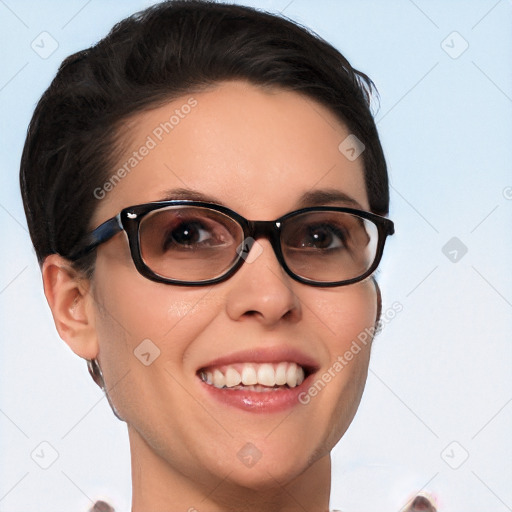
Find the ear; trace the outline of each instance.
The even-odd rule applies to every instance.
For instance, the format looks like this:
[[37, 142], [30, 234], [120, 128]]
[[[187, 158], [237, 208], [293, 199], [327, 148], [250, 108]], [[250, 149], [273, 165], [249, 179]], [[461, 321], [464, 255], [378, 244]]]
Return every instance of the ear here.
[[45, 295], [51, 310], [56, 327], [60, 336], [74, 352], [82, 358], [92, 360], [98, 355], [99, 350], [94, 321], [94, 301], [90, 292], [90, 282], [71, 267], [68, 260], [56, 254], [52, 254], [46, 257], [42, 266], [42, 275]]

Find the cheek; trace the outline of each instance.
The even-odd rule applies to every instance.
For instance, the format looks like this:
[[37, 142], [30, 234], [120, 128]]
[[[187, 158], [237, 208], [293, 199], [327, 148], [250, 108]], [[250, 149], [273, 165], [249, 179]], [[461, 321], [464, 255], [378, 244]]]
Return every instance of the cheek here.
[[319, 414], [329, 426], [328, 435], [323, 444], [325, 453], [337, 443], [349, 426], [358, 408], [366, 381], [371, 348], [371, 344], [377, 316], [377, 295], [374, 283], [369, 280], [338, 291], [340, 298], [336, 301], [329, 298], [323, 299], [317, 303], [318, 312], [329, 333], [327, 345], [329, 353], [329, 364], [327, 368], [322, 368], [322, 371], [310, 388], [311, 393], [318, 397]]
[[326, 290], [315, 302], [315, 312], [329, 334], [329, 345], [331, 353], [335, 351], [346, 350], [353, 340], [357, 339], [359, 335], [374, 327], [377, 319], [377, 293], [373, 281], [369, 280], [357, 284], [338, 289]]
[[95, 280], [98, 284], [94, 291], [96, 307], [96, 331], [99, 339], [101, 367], [108, 387], [113, 389], [110, 394], [121, 415], [131, 415], [131, 410], [147, 402], [149, 394], [169, 386], [164, 380], [169, 378], [169, 373], [180, 372], [189, 347], [200, 334], [215, 319], [222, 304], [211, 288], [188, 288], [159, 284], [124, 269], [109, 274], [108, 281], [101, 273], [101, 268], [97, 268]]
[[211, 288], [200, 288], [173, 286], [154, 282], [140, 275], [134, 268], [120, 268], [115, 271], [110, 270], [107, 277], [101, 273], [101, 268], [96, 268], [95, 302], [98, 308], [98, 332], [102, 332], [104, 339], [122, 332], [121, 336], [129, 345], [123, 348], [134, 348], [145, 339], [150, 339], [156, 344], [167, 343], [171, 339], [175, 340], [171, 347], [180, 350], [193, 338], [194, 330], [199, 330], [213, 317], [217, 314], [217, 307], [220, 303], [216, 298]]

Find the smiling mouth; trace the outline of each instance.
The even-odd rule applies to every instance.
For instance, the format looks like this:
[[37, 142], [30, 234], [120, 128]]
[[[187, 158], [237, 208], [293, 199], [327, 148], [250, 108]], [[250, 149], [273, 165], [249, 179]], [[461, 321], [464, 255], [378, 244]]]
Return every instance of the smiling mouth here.
[[203, 382], [208, 385], [218, 389], [237, 390], [242, 390], [260, 392], [269, 392], [295, 388], [300, 385], [311, 372], [308, 368], [300, 366], [294, 362], [289, 362], [286, 361], [277, 363], [240, 363], [215, 367], [202, 368], [198, 371], [198, 375]]

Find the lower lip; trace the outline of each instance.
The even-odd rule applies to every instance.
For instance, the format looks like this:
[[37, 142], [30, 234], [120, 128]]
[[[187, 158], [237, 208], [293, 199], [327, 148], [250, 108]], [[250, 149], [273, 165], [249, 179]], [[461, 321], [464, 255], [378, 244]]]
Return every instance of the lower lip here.
[[302, 404], [299, 399], [299, 395], [308, 389], [312, 375], [309, 375], [300, 385], [293, 388], [282, 388], [277, 390], [265, 392], [260, 392], [241, 389], [218, 388], [214, 386], [207, 384], [198, 377], [202, 385], [209, 394], [216, 400], [224, 404], [238, 408], [248, 412], [265, 413], [280, 412]]

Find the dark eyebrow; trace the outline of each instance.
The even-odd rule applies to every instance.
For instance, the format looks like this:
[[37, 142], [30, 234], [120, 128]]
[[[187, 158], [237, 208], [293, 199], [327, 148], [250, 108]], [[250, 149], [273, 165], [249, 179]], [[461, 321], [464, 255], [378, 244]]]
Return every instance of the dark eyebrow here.
[[316, 190], [313, 190], [303, 194], [298, 203], [299, 208], [304, 208], [312, 206], [324, 206], [342, 203], [344, 206], [348, 206], [363, 210], [363, 208], [360, 203], [345, 193], [335, 189], [320, 189]]
[[[315, 206], [324, 206], [336, 204], [353, 207], [362, 210], [363, 208], [357, 201], [345, 193], [335, 189], [319, 189], [304, 193], [297, 203], [297, 209]], [[195, 190], [182, 188], [165, 191], [160, 200], [164, 201], [171, 200], [189, 200], [213, 203], [218, 204], [223, 206], [227, 206], [224, 202], [215, 197]]]
[[162, 201], [179, 200], [189, 200], [203, 202], [214, 203], [219, 205], [226, 206], [222, 201], [215, 197], [195, 190], [183, 188], [179, 188], [170, 190], [164, 192], [160, 200]]

